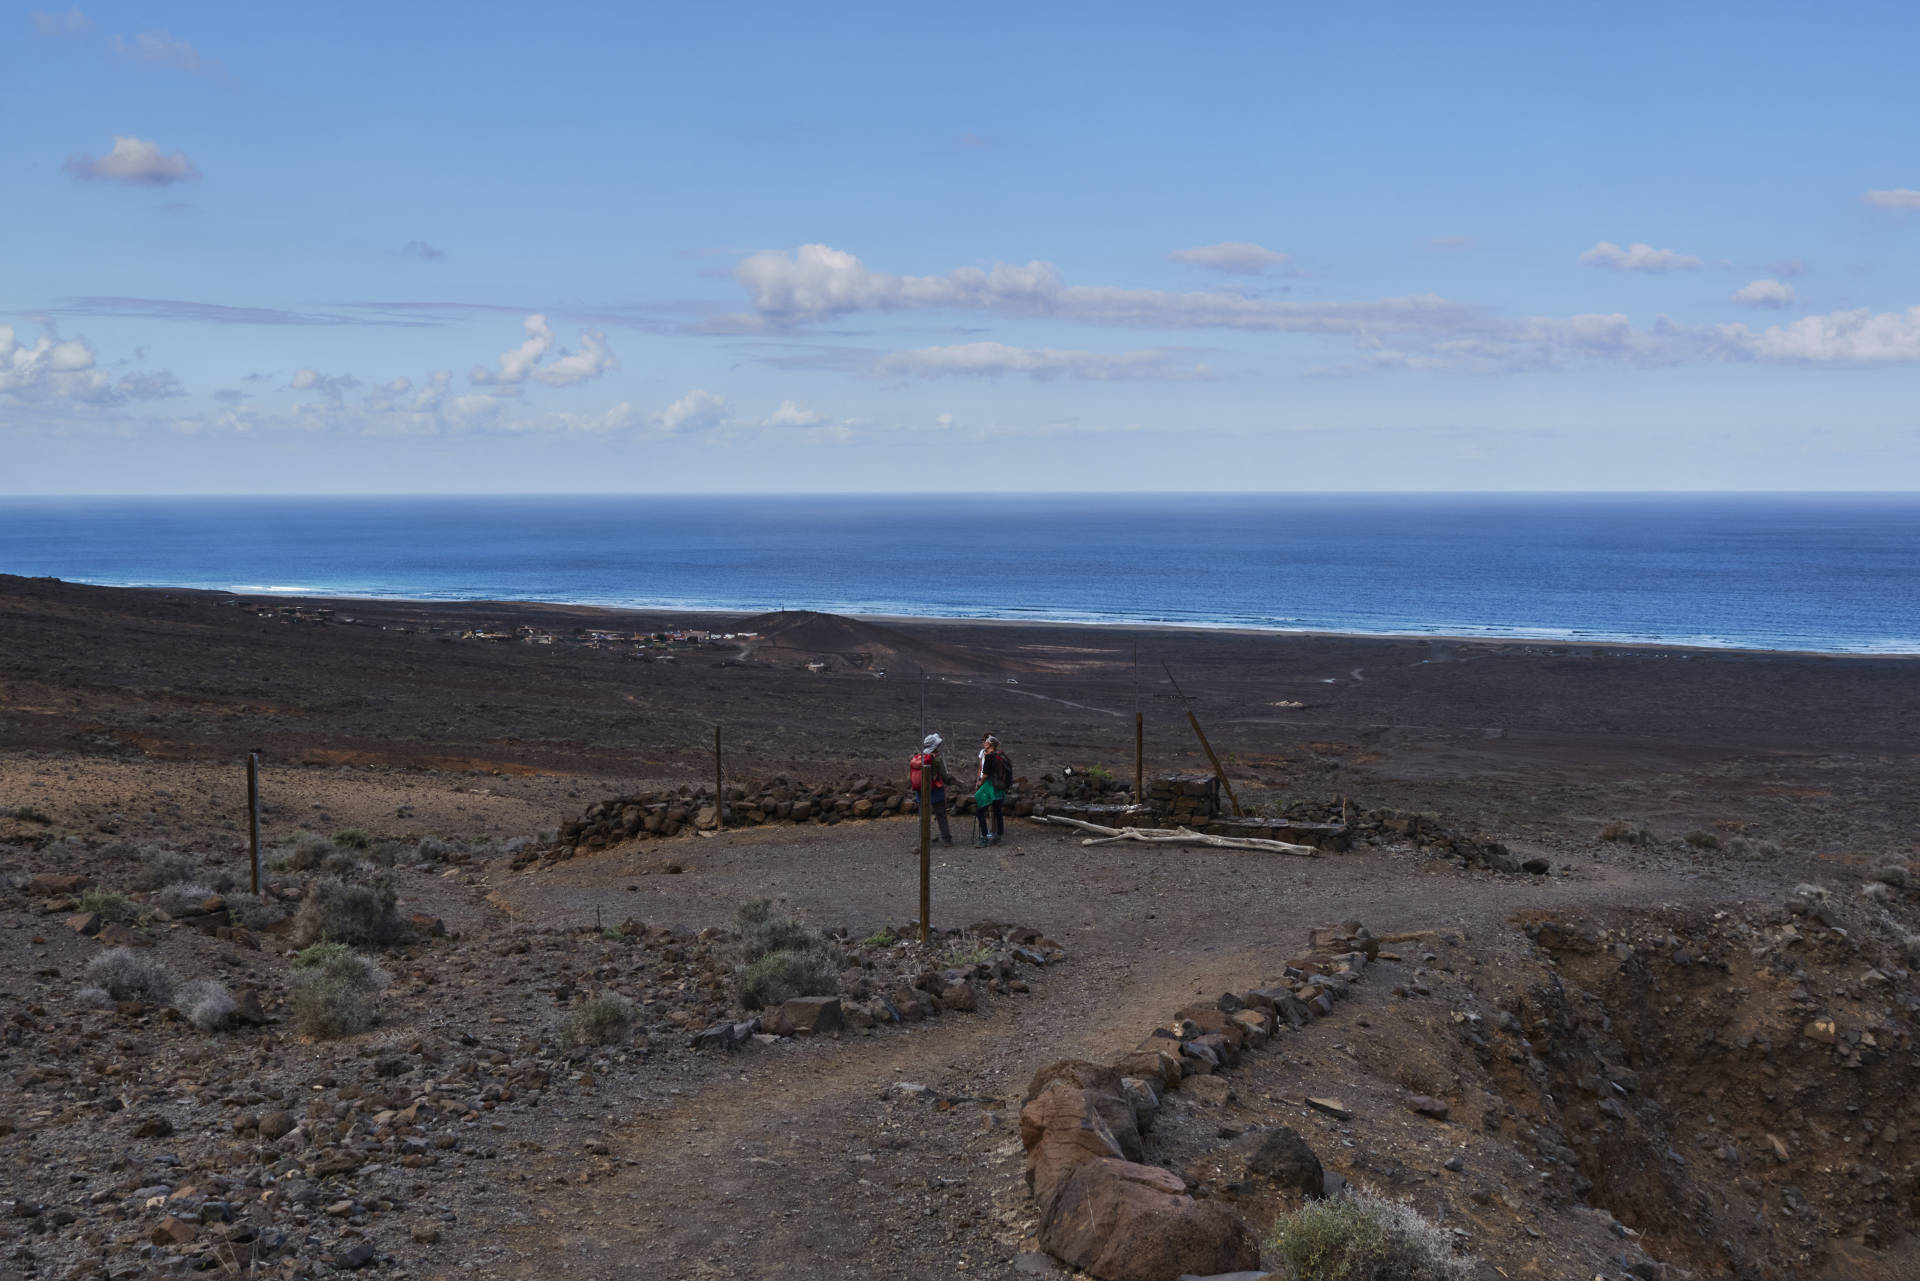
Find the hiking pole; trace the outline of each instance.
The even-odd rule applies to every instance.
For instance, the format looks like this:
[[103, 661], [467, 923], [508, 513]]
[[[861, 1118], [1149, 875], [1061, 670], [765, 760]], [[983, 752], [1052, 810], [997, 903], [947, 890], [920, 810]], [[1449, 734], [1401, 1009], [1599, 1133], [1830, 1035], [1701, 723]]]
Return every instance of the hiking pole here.
[[1190, 702], [1178, 685], [1164, 659], [1163, 669], [1184, 705], [1190, 723], [1208, 759], [1227, 794], [1233, 813], [1237, 817], [1242, 816], [1242, 811], [1232, 790], [1231, 785], [1200, 724]]
[[1134, 647], [1134, 667], [1135, 736], [1136, 758], [1134, 776], [1134, 803], [1138, 805], [1146, 803], [1143, 780], [1144, 743], [1143, 730], [1143, 713], [1141, 708], [1138, 655], [1138, 643]]
[[715, 816], [715, 831], [724, 830], [724, 799], [722, 761], [722, 747], [721, 726], [717, 724], [714, 727], [714, 752], [715, 786], [714, 800]]
[[920, 885], [919, 940], [923, 945], [929, 940], [930, 884], [931, 760], [921, 765], [919, 795], [919, 851]]

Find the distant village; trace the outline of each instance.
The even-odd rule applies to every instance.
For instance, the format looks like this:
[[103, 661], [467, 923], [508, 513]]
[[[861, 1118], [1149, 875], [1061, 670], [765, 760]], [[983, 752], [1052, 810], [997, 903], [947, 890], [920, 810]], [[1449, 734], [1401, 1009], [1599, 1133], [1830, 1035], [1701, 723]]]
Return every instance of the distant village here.
[[689, 650], [704, 646], [750, 641], [759, 637], [757, 632], [719, 632], [693, 628], [652, 631], [632, 631], [578, 627], [556, 631], [525, 624], [510, 628], [453, 626], [449, 627], [411, 626], [360, 619], [331, 607], [320, 607], [299, 603], [261, 602], [235, 598], [225, 603], [257, 617], [289, 623], [372, 626], [384, 631], [432, 636], [448, 641], [625, 650], [637, 656], [671, 658], [673, 650]]

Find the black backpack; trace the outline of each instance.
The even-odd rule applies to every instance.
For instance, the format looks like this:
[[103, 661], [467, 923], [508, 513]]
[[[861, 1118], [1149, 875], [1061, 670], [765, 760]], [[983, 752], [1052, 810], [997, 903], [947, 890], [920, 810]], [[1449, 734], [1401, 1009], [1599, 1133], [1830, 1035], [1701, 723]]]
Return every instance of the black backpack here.
[[1014, 771], [1010, 758], [1003, 752], [997, 751], [989, 756], [987, 763], [988, 780], [1004, 791], [1012, 786], [1014, 779]]

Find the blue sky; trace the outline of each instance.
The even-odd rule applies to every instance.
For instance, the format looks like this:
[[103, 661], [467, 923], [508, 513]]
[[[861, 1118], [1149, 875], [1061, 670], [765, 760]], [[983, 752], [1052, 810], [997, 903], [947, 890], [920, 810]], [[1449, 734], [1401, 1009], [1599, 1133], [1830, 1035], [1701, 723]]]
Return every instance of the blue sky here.
[[342, 5], [312, 7], [84, 5], [1, 9], [0, 493], [1215, 489], [1914, 489], [1920, 484], [1920, 155], [1909, 92], [1916, 19], [1900, 5], [1263, 6], [842, 6]]

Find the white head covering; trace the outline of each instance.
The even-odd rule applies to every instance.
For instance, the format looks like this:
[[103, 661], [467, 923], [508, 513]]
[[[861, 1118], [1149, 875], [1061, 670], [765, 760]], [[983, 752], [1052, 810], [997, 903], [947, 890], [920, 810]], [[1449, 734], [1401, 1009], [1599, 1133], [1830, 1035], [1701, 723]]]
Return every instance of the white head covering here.
[[933, 733], [927, 735], [923, 741], [923, 749], [928, 752], [936, 751], [941, 745], [943, 741], [940, 735]]

